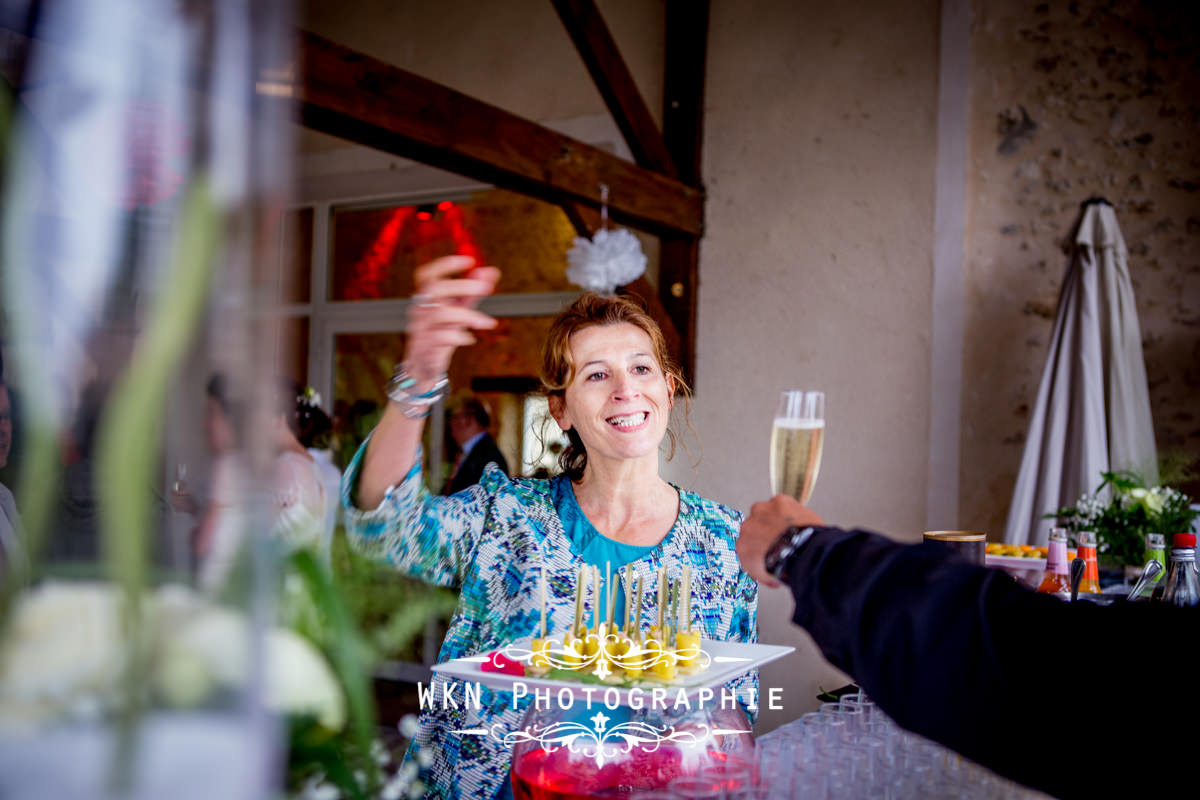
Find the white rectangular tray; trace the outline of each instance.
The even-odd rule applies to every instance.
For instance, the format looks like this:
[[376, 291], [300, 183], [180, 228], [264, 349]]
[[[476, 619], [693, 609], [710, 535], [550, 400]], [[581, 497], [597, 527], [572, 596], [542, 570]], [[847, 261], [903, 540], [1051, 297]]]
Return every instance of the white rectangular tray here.
[[1027, 558], [1011, 556], [985, 555], [985, 566], [1002, 568], [1008, 570], [1030, 570], [1044, 572], [1046, 565], [1046, 558]]
[[[755, 644], [701, 640], [701, 650], [712, 658], [710, 666], [701, 673], [689, 675], [681, 674], [677, 683], [661, 684], [670, 699], [675, 699], [682, 688], [688, 698], [694, 697], [706, 689], [717, 690], [714, 695], [719, 703], [719, 686], [745, 673], [793, 652], [795, 648], [790, 646]], [[432, 666], [432, 671], [448, 678], [485, 685], [497, 689], [512, 691], [518, 682], [524, 685], [527, 696], [532, 697], [535, 689], [549, 689], [557, 696], [558, 690], [569, 689], [577, 699], [584, 699], [603, 700], [608, 689], [617, 689], [620, 704], [626, 704], [633, 687], [605, 685], [529, 676], [524, 677], [500, 673], [483, 671], [481, 667], [490, 655], [490, 651]], [[505, 647], [500, 651], [517, 655], [529, 652], [532, 644], [530, 638]], [[654, 686], [644, 686], [639, 689], [647, 698], [651, 695]]]

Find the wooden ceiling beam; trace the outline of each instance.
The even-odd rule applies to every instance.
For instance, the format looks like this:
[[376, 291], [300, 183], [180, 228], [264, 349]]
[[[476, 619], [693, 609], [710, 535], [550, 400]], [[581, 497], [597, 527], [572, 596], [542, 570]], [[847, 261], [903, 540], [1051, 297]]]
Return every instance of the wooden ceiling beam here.
[[631, 151], [636, 164], [671, 177], [677, 177], [677, 170], [660, 131], [647, 106], [594, 0], [552, 0], [553, 5]]
[[325, 133], [559, 204], [568, 200], [599, 207], [601, 183], [610, 187], [609, 214], [616, 222], [658, 234], [700, 235], [704, 226], [702, 191], [448, 88], [309, 32], [300, 32], [298, 40], [299, 73], [296, 94], [302, 124]]
[[[701, 174], [703, 130], [703, 109], [709, 16], [709, 0], [666, 0], [663, 137], [682, 181], [703, 191]], [[695, 370], [699, 276], [699, 236], [667, 232], [661, 238], [659, 277], [659, 297], [666, 313], [674, 322], [681, 343], [680, 360], [685, 376], [695, 388], [697, 378]]]
[[703, 114], [710, 0], [667, 0], [664, 64], [663, 125], [663, 138], [678, 170], [678, 177], [689, 186], [700, 187], [704, 114]]

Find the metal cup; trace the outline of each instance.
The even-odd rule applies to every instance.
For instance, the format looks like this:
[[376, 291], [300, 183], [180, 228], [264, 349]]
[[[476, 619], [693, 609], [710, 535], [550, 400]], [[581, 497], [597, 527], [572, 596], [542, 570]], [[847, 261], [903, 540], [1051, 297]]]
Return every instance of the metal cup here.
[[925, 531], [923, 535], [926, 542], [935, 542], [951, 548], [961, 556], [972, 563], [982, 566], [985, 564], [986, 548], [986, 533], [971, 531]]

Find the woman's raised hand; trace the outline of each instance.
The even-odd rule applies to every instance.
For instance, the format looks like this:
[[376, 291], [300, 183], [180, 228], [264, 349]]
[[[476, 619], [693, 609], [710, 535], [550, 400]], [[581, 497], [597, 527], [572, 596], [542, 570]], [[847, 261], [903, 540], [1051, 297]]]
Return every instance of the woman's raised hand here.
[[499, 270], [489, 266], [476, 267], [474, 258], [466, 256], [447, 256], [422, 265], [415, 272], [415, 292], [407, 320], [407, 343], [405, 361], [409, 374], [421, 383], [433, 382], [446, 373], [453, 353], [457, 347], [473, 344], [476, 340], [470, 330], [489, 330], [497, 325], [497, 320], [475, 309], [480, 300], [493, 292], [500, 276]]

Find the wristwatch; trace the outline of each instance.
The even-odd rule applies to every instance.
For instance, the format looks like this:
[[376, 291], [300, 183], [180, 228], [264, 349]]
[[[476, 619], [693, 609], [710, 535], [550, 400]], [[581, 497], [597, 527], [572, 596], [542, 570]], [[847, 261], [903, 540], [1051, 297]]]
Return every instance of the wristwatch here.
[[816, 528], [812, 526], [803, 527], [791, 526], [785, 530], [767, 552], [764, 560], [765, 570], [781, 581], [786, 581], [786, 565], [791, 556], [816, 532]]

